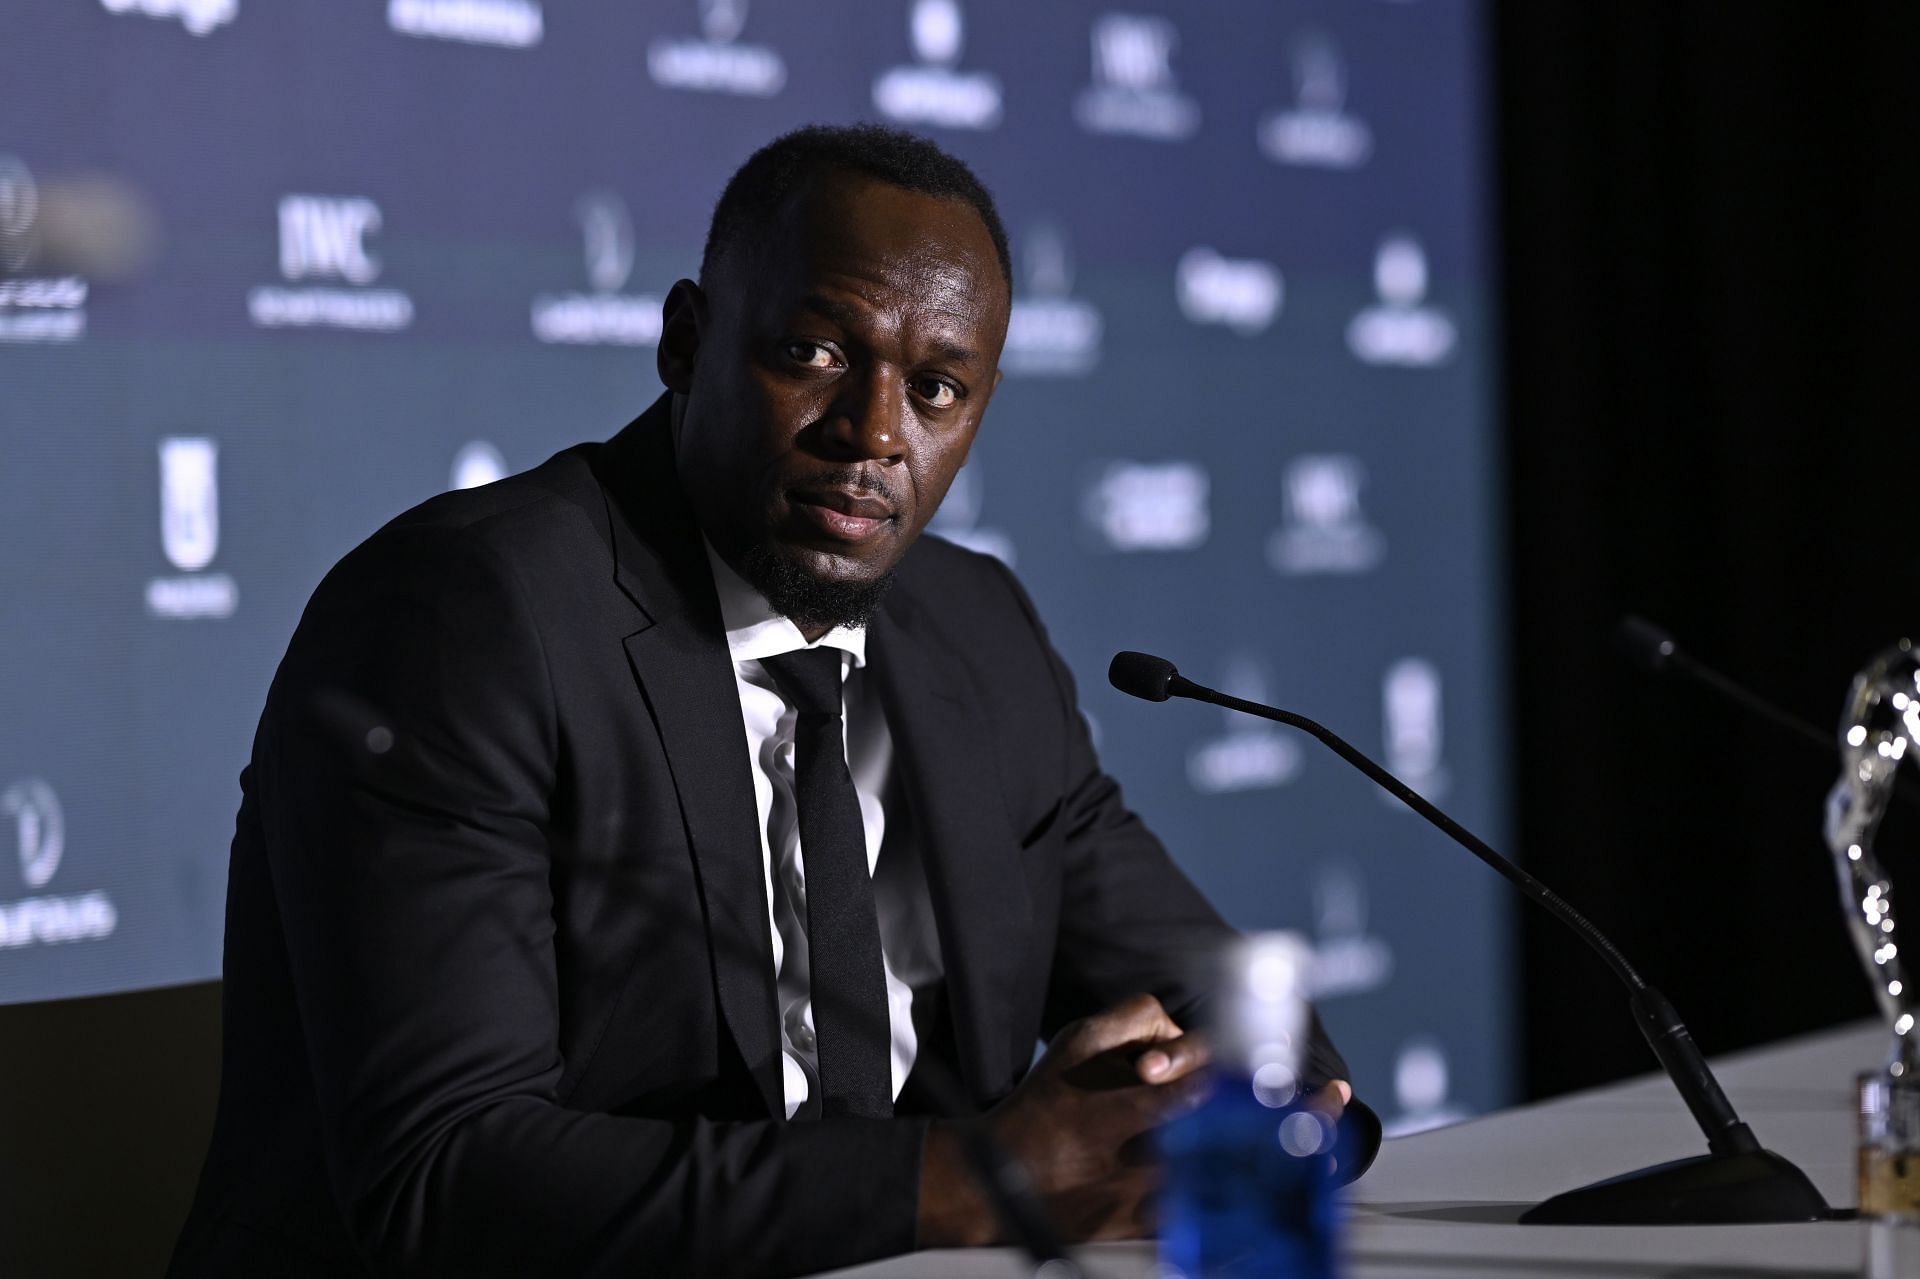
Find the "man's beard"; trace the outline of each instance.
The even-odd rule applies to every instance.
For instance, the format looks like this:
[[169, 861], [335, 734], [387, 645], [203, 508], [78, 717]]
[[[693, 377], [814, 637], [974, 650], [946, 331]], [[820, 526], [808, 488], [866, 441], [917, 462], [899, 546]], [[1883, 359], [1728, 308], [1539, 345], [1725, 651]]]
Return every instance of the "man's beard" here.
[[894, 575], [890, 572], [873, 581], [845, 582], [817, 578], [782, 556], [764, 541], [746, 548], [739, 567], [746, 581], [762, 594], [774, 611], [804, 630], [816, 628], [865, 627], [875, 615]]

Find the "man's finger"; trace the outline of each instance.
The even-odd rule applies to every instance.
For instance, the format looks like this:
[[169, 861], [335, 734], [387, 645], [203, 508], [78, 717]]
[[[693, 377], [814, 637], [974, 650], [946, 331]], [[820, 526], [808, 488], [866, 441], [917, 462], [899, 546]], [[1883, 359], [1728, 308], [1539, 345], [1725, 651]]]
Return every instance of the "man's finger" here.
[[1135, 1062], [1137, 1072], [1141, 1081], [1152, 1084], [1167, 1084], [1184, 1077], [1205, 1066], [1210, 1061], [1210, 1052], [1206, 1040], [1198, 1035], [1186, 1034], [1174, 1039], [1161, 1041], [1139, 1053]]
[[1154, 996], [1143, 993], [1132, 997], [1106, 1011], [1087, 1018], [1076, 1029], [1076, 1047], [1085, 1054], [1092, 1054], [1131, 1044], [1178, 1038], [1183, 1033]]
[[1352, 1089], [1349, 1083], [1343, 1080], [1334, 1080], [1316, 1090], [1305, 1099], [1306, 1105], [1331, 1119], [1339, 1120], [1352, 1096]]

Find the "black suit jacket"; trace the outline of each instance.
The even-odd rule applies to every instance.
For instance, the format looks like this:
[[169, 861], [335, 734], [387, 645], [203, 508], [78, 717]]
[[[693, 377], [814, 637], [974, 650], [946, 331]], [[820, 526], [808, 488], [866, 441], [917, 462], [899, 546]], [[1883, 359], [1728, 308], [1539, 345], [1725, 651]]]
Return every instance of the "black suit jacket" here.
[[[676, 481], [664, 399], [610, 443], [570, 448], [528, 474], [436, 498], [401, 516], [344, 559], [318, 587], [273, 683], [246, 774], [230, 873], [225, 969], [225, 1075], [215, 1134], [174, 1273], [777, 1274], [828, 1268], [912, 1248], [925, 1118], [786, 1123], [761, 847], [731, 662], [701, 541]], [[1008, 1093], [1030, 1062], [1037, 1037], [1137, 990], [1189, 1010], [1186, 959], [1226, 930], [1098, 768], [1068, 677], [1016, 581], [995, 561], [925, 538], [908, 553], [870, 635], [870, 664], [896, 744], [897, 799], [922, 846], [945, 968], [942, 1026], [927, 1038], [982, 1108]], [[1324, 1037], [1316, 1036], [1313, 1076], [1346, 1075]]]

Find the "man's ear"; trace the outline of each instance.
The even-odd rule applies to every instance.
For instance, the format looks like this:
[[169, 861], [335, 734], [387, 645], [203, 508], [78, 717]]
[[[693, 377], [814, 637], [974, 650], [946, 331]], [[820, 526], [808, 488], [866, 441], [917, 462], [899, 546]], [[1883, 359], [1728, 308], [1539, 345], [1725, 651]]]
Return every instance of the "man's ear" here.
[[707, 321], [707, 306], [704, 293], [694, 281], [682, 278], [673, 285], [663, 305], [662, 331], [657, 348], [657, 368], [662, 382], [669, 390], [682, 395], [690, 394], [697, 353]]

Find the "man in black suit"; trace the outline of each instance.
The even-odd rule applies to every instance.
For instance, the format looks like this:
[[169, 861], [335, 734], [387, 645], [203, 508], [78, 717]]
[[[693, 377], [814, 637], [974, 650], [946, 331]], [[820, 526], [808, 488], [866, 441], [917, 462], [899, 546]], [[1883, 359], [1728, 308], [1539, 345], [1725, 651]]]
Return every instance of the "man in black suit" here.
[[[1199, 1083], [1205, 1049], [1180, 1026], [1197, 1001], [1188, 965], [1227, 931], [1099, 770], [1067, 675], [1022, 590], [999, 564], [919, 535], [962, 464], [995, 386], [1011, 291], [1004, 234], [989, 197], [967, 169], [922, 139], [869, 128], [804, 130], [764, 148], [734, 177], [717, 208], [700, 277], [671, 290], [657, 359], [669, 393], [608, 444], [574, 447], [522, 476], [433, 500], [398, 518], [338, 564], [315, 593], [274, 682], [245, 777], [228, 893], [225, 1080], [215, 1135], [175, 1274], [791, 1274], [997, 1235], [942, 1110], [981, 1111], [1071, 1238], [1123, 1237], [1145, 1230], [1152, 1172], [1123, 1150]], [[1317, 1029], [1304, 1071], [1331, 1111], [1348, 1102], [1344, 1066]]]

